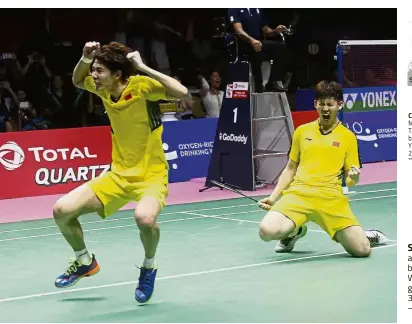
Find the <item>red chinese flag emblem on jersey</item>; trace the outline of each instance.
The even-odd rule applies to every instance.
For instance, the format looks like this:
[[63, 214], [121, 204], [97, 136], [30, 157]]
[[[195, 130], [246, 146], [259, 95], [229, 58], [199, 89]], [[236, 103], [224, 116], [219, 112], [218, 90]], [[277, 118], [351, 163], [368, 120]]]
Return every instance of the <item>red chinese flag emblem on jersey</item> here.
[[125, 101], [127, 101], [131, 99], [132, 98], [132, 94], [128, 93], [130, 94], [128, 94], [124, 97]]
[[334, 141], [332, 145], [336, 147], [339, 147], [340, 146], [340, 142], [338, 142]]

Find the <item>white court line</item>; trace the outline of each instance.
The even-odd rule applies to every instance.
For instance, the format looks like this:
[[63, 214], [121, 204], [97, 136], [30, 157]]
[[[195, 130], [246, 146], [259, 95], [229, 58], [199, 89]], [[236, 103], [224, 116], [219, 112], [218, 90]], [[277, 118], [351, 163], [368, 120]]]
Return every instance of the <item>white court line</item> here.
[[[257, 205], [255, 204], [243, 204], [239, 205], [235, 205], [219, 207], [200, 209], [190, 210], [179, 212], [174, 212], [162, 213], [158, 216], [160, 217], [164, 215], [171, 215], [188, 212], [195, 212], [215, 210], [225, 209], [232, 208], [237, 208]], [[56, 226], [52, 225], [48, 226], [29, 228], [17, 229], [12, 230], [0, 231], [0, 234], [4, 234], [9, 233], [26, 231], [37, 230], [53, 228], [56, 228]], [[103, 220], [91, 221], [87, 222], [83, 222], [80, 224], [92, 224], [106, 222], [129, 220], [126, 216], [122, 218], [111, 218]], [[388, 189], [376, 190], [372, 191], [358, 192], [355, 195], [371, 193], [388, 191], [397, 190], [396, 188], [390, 188]], [[382, 198], [391, 197], [393, 196], [382, 196], [380, 197], [363, 198], [357, 199], [349, 199], [352, 201], [364, 200]], [[397, 195], [392, 195], [395, 196]]]
[[383, 189], [370, 191], [362, 192], [356, 192], [352, 194], [350, 194], [350, 196], [355, 195], [371, 193], [384, 192], [391, 191], [395, 191], [398, 189], [396, 188], [389, 188], [387, 189]]
[[[61, 235], [61, 233], [52, 233], [48, 234], [45, 234], [13, 238], [1, 239], [0, 242], [8, 241], [23, 240], [33, 238]], [[84, 232], [88, 232], [104, 230], [121, 228], [135, 226], [133, 223], [129, 225], [123, 225], [117, 226], [105, 227], [94, 229], [85, 229]], [[382, 196], [363, 198], [349, 200], [352, 201], [357, 201], [377, 199], [392, 197], [396, 197], [398, 195], [389, 195], [385, 196]], [[158, 223], [165, 223], [183, 221], [195, 219], [203, 218], [208, 215], [202, 215], [204, 216], [189, 218], [184, 218], [172, 220], [162, 221]], [[221, 216], [241, 214], [259, 212], [262, 210], [257, 210], [255, 211], [239, 212], [215, 215], [211, 215], [216, 217]], [[174, 214], [185, 214], [193, 212], [191, 211], [183, 211], [179, 212], [175, 212]], [[211, 210], [218, 209], [220, 208], [206, 209]], [[247, 206], [255, 205], [257, 204], [250, 204]], [[315, 229], [310, 231], [316, 231]], [[200, 209], [196, 211], [201, 211]], [[236, 206], [231, 206], [234, 207]]]
[[355, 201], [370, 200], [383, 198], [396, 197], [397, 197], [397, 194], [393, 195], [388, 195], [384, 196], [372, 197], [365, 198], [353, 199], [348, 200], [350, 201]]
[[[240, 223], [244, 223], [243, 222], [247, 223], [260, 224], [260, 222], [256, 221], [252, 221], [243, 219], [231, 218], [226, 217], [222, 217], [222, 215], [204, 215], [196, 213], [188, 212], [184, 212], [184, 214], [196, 216], [202, 216], [206, 218], [210, 218], [226, 220], [236, 221]], [[322, 230], [308, 229], [308, 231], [320, 233], [324, 234], [328, 234], [326, 232]], [[398, 242], [395, 240], [387, 239], [388, 242]], [[231, 213], [234, 214], [239, 214], [237, 213]], [[230, 214], [225, 214], [228, 215]]]
[[[257, 205], [255, 204], [243, 204], [239, 205], [235, 205], [211, 208], [192, 210], [196, 212], [201, 211], [206, 211], [223, 209], [236, 208]], [[54, 228], [56, 228], [55, 224], [50, 226], [47, 226], [32, 228], [17, 229], [11, 230], [1, 231], [0, 234], [16, 232], [35, 230]], [[124, 217], [122, 218], [111, 218], [103, 220], [92, 221], [86, 222], [81, 222], [82, 226], [84, 224], [93, 224], [97, 223], [117, 221], [130, 220], [130, 218]], [[170, 212], [166, 213], [162, 213], [158, 216], [160, 217], [164, 215], [175, 215], [180, 213], [182, 212]], [[92, 215], [93, 213], [92, 214], [88, 214], [88, 215]], [[1, 222], [0, 225], [2, 225]]]
[[[189, 277], [202, 275], [229, 271], [243, 269], [252, 268], [256, 267], [282, 263], [286, 263], [290, 262], [303, 260], [314, 259], [347, 254], [347, 252], [338, 252], [336, 253], [330, 253], [326, 254], [302, 257], [280, 260], [271, 261], [246, 265], [202, 271], [168, 276], [157, 278], [156, 281], [166, 280]], [[76, 292], [93, 290], [105, 288], [115, 287], [133, 284], [137, 284], [137, 279], [132, 281], [122, 282], [118, 283], [102, 285], [80, 288], [71, 289], [28, 295], [23, 296], [0, 299], [0, 303], [22, 300], [43, 297], [54, 295], [66, 294]], [[373, 248], [373, 250], [382, 249], [396, 246], [396, 244], [392, 244]]]
[[[21, 240], [33, 238], [44, 237], [60, 235], [62, 235], [60, 232], [58, 233], [54, 233], [38, 235], [22, 237], [9, 238], [5, 239], [1, 239], [0, 242], [9, 241]], [[104, 230], [121, 228], [130, 227], [134, 227], [137, 225], [135, 224], [127, 224], [129, 225], [114, 226], [110, 227], [106, 227], [91, 229], [84, 229], [83, 232], [90, 232]], [[204, 218], [204, 217], [199, 216], [197, 217], [193, 217], [176, 219], [172, 220], [160, 221], [157, 223], [167, 223], [183, 221]]]

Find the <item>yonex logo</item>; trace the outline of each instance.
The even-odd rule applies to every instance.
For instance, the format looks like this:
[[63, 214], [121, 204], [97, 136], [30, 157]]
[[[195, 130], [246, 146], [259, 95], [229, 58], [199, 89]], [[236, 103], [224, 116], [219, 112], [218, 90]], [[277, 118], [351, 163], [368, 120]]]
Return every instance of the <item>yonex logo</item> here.
[[22, 149], [14, 142], [10, 141], [0, 147], [0, 162], [6, 170], [14, 170], [20, 167], [24, 161], [25, 157], [25, 155]]
[[[167, 161], [174, 160], [178, 159], [178, 156], [177, 151], [174, 151], [170, 152], [165, 152], [165, 154]], [[163, 143], [163, 150], [166, 151], [169, 149], [169, 145], [167, 143]], [[177, 169], [178, 168], [177, 164], [173, 163], [172, 166], [173, 169]]]
[[357, 98], [358, 94], [359, 93], [348, 93], [343, 95], [344, 103], [348, 109], [352, 109]]

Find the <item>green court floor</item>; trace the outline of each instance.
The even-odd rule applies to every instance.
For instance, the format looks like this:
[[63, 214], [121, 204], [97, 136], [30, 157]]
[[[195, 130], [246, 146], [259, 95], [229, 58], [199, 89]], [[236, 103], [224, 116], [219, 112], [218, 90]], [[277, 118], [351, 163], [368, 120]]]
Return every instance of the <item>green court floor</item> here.
[[100, 274], [84, 279], [71, 289], [59, 290], [54, 287], [54, 280], [66, 267], [73, 253], [51, 219], [0, 225], [0, 256], [1, 260], [0, 293], [0, 322], [327, 322], [386, 322], [396, 322], [396, 182], [383, 184], [356, 187], [357, 193], [350, 196], [351, 204], [363, 227], [382, 229], [392, 241], [387, 245], [374, 249], [371, 258], [359, 259], [349, 257], [339, 245], [333, 241], [314, 224], [309, 224], [310, 231], [306, 237], [297, 243], [294, 252], [287, 254], [275, 254], [274, 244], [261, 241], [258, 234], [258, 224], [265, 213], [246, 198], [170, 206], [166, 207], [160, 218], [161, 240], [157, 256], [159, 268], [155, 294], [150, 304], [140, 307], [133, 299], [138, 273], [135, 265], [140, 266], [144, 255], [131, 211], [121, 211], [104, 221], [94, 214], [81, 218], [89, 251], [95, 254], [101, 266]]

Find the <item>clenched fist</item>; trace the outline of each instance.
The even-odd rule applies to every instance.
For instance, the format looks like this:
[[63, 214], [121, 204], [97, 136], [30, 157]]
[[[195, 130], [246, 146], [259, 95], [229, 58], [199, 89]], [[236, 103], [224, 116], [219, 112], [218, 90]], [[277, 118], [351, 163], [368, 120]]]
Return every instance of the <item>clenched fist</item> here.
[[128, 54], [127, 55], [127, 59], [131, 61], [136, 67], [138, 69], [139, 69], [145, 66], [143, 62], [140, 53], [137, 51], [135, 51]]
[[270, 196], [259, 200], [259, 207], [265, 210], [269, 211], [273, 205], [274, 203], [274, 198], [273, 200]]
[[84, 47], [83, 50], [83, 56], [89, 59], [93, 59], [94, 55], [96, 50], [100, 48], [100, 43], [98, 42], [87, 42]]

